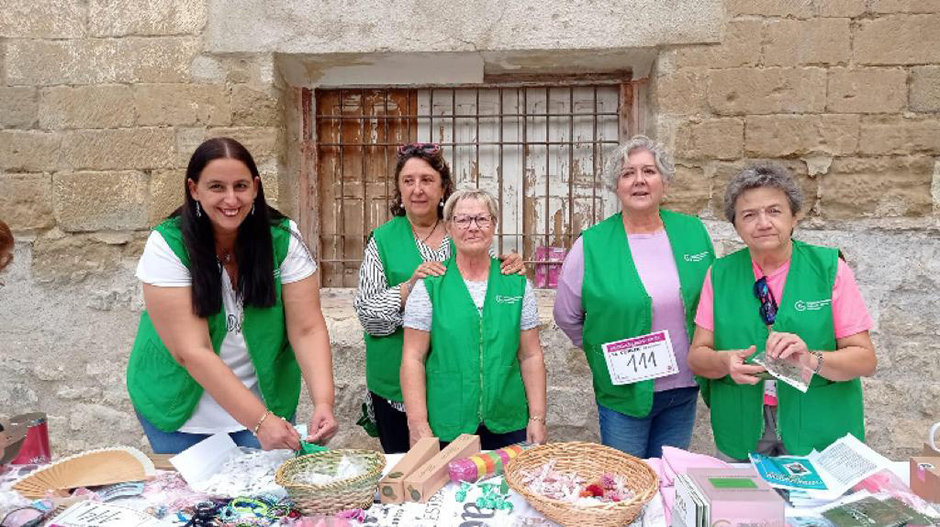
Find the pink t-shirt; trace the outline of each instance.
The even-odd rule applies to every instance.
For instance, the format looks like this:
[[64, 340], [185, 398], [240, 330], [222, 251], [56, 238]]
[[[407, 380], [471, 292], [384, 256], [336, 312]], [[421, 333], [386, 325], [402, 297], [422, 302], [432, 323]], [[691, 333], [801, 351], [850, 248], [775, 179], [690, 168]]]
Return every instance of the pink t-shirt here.
[[[834, 329], [836, 340], [872, 329], [873, 323], [857, 285], [851, 268], [840, 258], [838, 260], [836, 276], [832, 292], [832, 308]], [[709, 270], [704, 281], [695, 319], [696, 325], [714, 332], [713, 287]], [[790, 263], [788, 262], [767, 277], [767, 282], [774, 296], [778, 300], [782, 298]], [[755, 281], [764, 274], [757, 264], [752, 261]]]

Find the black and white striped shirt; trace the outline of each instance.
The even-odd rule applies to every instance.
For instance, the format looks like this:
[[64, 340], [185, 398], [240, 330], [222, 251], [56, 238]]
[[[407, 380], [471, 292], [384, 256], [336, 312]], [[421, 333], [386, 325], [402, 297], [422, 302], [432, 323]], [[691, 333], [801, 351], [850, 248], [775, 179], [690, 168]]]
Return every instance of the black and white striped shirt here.
[[[395, 332], [403, 324], [403, 312], [401, 304], [401, 284], [388, 285], [383, 264], [378, 252], [376, 241], [373, 236], [369, 241], [365, 249], [362, 263], [359, 274], [359, 285], [354, 302], [354, 309], [365, 331], [373, 336], [387, 336]], [[449, 235], [445, 235], [438, 250], [435, 250], [420, 240], [415, 239], [422, 261], [436, 261], [443, 262], [449, 259], [451, 255]]]

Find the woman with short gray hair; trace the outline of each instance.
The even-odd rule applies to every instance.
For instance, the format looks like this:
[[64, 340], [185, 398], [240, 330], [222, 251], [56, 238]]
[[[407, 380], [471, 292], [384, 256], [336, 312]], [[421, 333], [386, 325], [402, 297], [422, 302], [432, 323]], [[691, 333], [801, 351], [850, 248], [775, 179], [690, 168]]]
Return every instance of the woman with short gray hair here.
[[[602, 443], [641, 458], [660, 457], [664, 445], [688, 449], [695, 419], [698, 389], [686, 362], [694, 315], [703, 278], [715, 255], [711, 241], [700, 219], [661, 208], [665, 193], [674, 179], [675, 167], [663, 146], [644, 136], [636, 136], [620, 147], [606, 168], [622, 211], [585, 231], [570, 250], [562, 267], [554, 309], [555, 321], [575, 345], [583, 348], [591, 369]], [[658, 361], [675, 366], [665, 370], [622, 373], [630, 367], [622, 362], [639, 355], [637, 341], [659, 342]], [[627, 349], [626, 353], [609, 354], [610, 345]]]
[[437, 437], [446, 444], [463, 433], [480, 435], [483, 450], [497, 449], [518, 442], [543, 443], [546, 439], [546, 373], [538, 332], [538, 318], [532, 286], [524, 276], [500, 274], [500, 261], [489, 254], [499, 215], [495, 198], [483, 190], [461, 190], [454, 193], [443, 206], [445, 226], [455, 245], [455, 253], [445, 264], [446, 270], [442, 276], [430, 276], [415, 284], [405, 307], [403, 355], [400, 374], [411, 444], [424, 437]]
[[[704, 393], [711, 409], [711, 421], [719, 457], [734, 461], [747, 461], [750, 452], [776, 456], [786, 454], [805, 455], [814, 449], [820, 451], [849, 432], [864, 441], [863, 403], [860, 377], [873, 375], [877, 362], [869, 330], [873, 325], [852, 273], [837, 249], [812, 245], [791, 238], [803, 205], [803, 194], [788, 170], [780, 165], [765, 163], [748, 166], [731, 180], [725, 194], [725, 215], [748, 247], [721, 258], [714, 263], [703, 285], [689, 364], [694, 373], [708, 379]], [[785, 383], [765, 380], [765, 368], [749, 362], [755, 353], [793, 365], [809, 383], [805, 393]]]

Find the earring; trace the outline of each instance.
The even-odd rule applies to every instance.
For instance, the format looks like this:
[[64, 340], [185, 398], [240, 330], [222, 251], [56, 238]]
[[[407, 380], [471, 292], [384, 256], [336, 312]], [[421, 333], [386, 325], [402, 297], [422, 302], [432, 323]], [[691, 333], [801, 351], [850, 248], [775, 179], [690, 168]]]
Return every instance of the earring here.
[[255, 212], [255, 205], [253, 202], [252, 207], [250, 213], [252, 216]]
[[201, 206], [199, 201], [195, 201], [195, 209], [197, 218], [201, 218], [202, 214]]

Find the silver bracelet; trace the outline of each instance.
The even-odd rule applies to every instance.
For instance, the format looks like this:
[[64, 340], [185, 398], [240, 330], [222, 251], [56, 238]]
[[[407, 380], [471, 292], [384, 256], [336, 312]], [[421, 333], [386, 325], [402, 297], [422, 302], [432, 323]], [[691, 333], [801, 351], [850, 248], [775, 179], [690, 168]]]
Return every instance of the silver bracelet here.
[[819, 351], [810, 351], [810, 353], [814, 355], [817, 359], [817, 364], [813, 371], [813, 375], [818, 375], [823, 365], [823, 354]]

